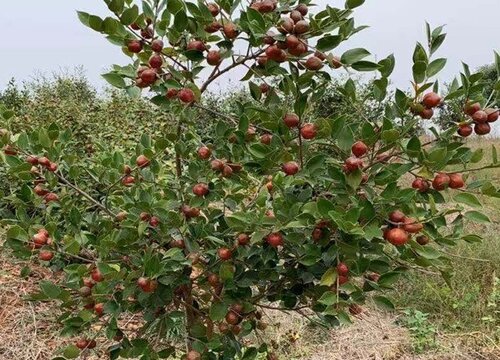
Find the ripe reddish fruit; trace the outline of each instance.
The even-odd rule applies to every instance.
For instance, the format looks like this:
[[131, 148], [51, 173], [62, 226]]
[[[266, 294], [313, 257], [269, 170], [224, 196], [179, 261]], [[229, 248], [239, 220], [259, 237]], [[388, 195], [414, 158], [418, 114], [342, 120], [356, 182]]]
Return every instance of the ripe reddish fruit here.
[[162, 67], [163, 63], [163, 59], [161, 55], [157, 54], [153, 54], [150, 58], [149, 61], [149, 66], [150, 64], [151, 68], [158, 69]]
[[57, 194], [49, 192], [44, 197], [44, 199], [45, 203], [56, 202], [60, 201], [59, 200], [59, 198]]
[[384, 235], [385, 239], [387, 240], [392, 244], [396, 246], [400, 246], [405, 244], [409, 239], [408, 233], [404, 230], [399, 228], [395, 228], [388, 230]]
[[[211, 166], [212, 170], [217, 171], [223, 171], [225, 165], [224, 164], [221, 160], [215, 159], [211, 161]], [[232, 172], [232, 169], [231, 170]]]
[[472, 116], [473, 121], [477, 123], [486, 123], [488, 120], [488, 116], [486, 112], [481, 110], [475, 112]]
[[142, 50], [143, 49], [142, 42], [138, 40], [132, 40], [128, 42], [127, 47], [130, 52], [135, 53], [140, 53]]
[[187, 88], [183, 88], [185, 89], [181, 89], [178, 93], [178, 97], [182, 102], [187, 104], [190, 103], [194, 102], [195, 98], [194, 92], [191, 89]]
[[312, 56], [308, 58], [304, 64], [304, 65], [306, 68], [306, 69], [314, 71], [321, 69], [323, 67], [323, 63], [320, 59], [315, 56]]
[[151, 46], [152, 51], [160, 53], [161, 52], [162, 52], [164, 45], [163, 41], [159, 39], [156, 39], [152, 41]]
[[236, 325], [240, 322], [240, 318], [238, 314], [237, 314], [233, 311], [229, 311], [226, 315], [225, 319], [228, 324], [232, 325]]
[[268, 191], [268, 192], [272, 192], [273, 188], [273, 186], [272, 181], [270, 181], [265, 184], [267, 185], [265, 185]]
[[228, 22], [226, 22], [223, 26], [223, 32], [225, 36], [229, 39], [235, 39], [238, 35], [238, 31], [236, 25], [232, 23]]
[[212, 152], [211, 151], [208, 147], [204, 146], [203, 146], [198, 149], [198, 157], [201, 159], [205, 160], [210, 158]]
[[268, 84], [264, 83], [263, 83], [259, 85], [259, 88], [262, 94], [266, 94], [269, 90], [269, 88], [270, 88]]
[[299, 171], [299, 165], [295, 162], [293, 160], [282, 165], [282, 169], [285, 174], [289, 176], [294, 175]]
[[337, 271], [338, 275], [343, 276], [347, 276], [349, 272], [349, 270], [346, 264], [341, 262], [337, 265]]
[[305, 43], [301, 42], [296, 46], [297, 47], [291, 48], [288, 51], [291, 55], [299, 57], [303, 56], [306, 52], [307, 54], [307, 47]]
[[173, 88], [171, 88], [167, 90], [166, 97], [168, 99], [173, 99], [177, 97], [178, 95], [178, 90]]
[[271, 246], [275, 248], [276, 248], [279, 246], [283, 246], [284, 242], [283, 237], [281, 234], [282, 233], [270, 233], [266, 238], [267, 243]]
[[461, 124], [463, 125], [459, 125], [459, 127], [457, 131], [458, 134], [463, 137], [467, 137], [471, 135], [473, 131], [472, 127], [470, 125], [466, 124]]
[[278, 26], [278, 31], [283, 34], [292, 33], [294, 29], [294, 23], [292, 19], [288, 18], [285, 18], [281, 20]]
[[237, 237], [238, 245], [243, 246], [248, 245], [250, 242], [250, 237], [249, 235], [244, 233], [240, 233]]
[[305, 20], [301, 20], [297, 22], [294, 27], [294, 32], [297, 34], [301, 34], [306, 33], [309, 29], [309, 25]]
[[94, 269], [91, 273], [91, 277], [93, 281], [98, 282], [102, 282], [104, 280], [104, 276], [102, 274], [98, 269]]
[[273, 1], [269, 0], [265, 0], [257, 3], [253, 3], [252, 6], [256, 8], [254, 9], [258, 11], [261, 13], [268, 13], [272, 12], [275, 8]]
[[207, 6], [210, 12], [214, 17], [218, 15], [220, 11], [219, 6], [215, 3], [208, 3]]
[[441, 97], [437, 94], [433, 92], [429, 92], [431, 93], [428, 93], [424, 96], [422, 101], [423, 105], [427, 108], [433, 108], [437, 106], [441, 103]]
[[47, 167], [49, 166], [51, 162], [50, 161], [47, 157], [39, 157], [38, 159], [38, 163], [43, 166]]
[[300, 12], [302, 16], [306, 16], [308, 12], [308, 8], [307, 5], [303, 4], [299, 4], [296, 8], [295, 10], [299, 11]]
[[343, 65], [341, 61], [340, 57], [336, 56], [332, 56], [331, 61], [330, 59], [330, 64], [334, 69], [338, 69], [342, 67]]
[[58, 167], [59, 166], [55, 163], [51, 162], [47, 168], [48, 171], [53, 172], [57, 171]]
[[36, 156], [30, 155], [28, 156], [27, 156], [25, 160], [29, 163], [33, 165], [38, 165], [38, 158]]
[[54, 256], [53, 252], [49, 250], [41, 250], [39, 254], [39, 259], [43, 261], [50, 261]]
[[490, 123], [476, 123], [474, 127], [474, 132], [478, 135], [485, 135], [491, 132], [491, 128], [489, 124]]
[[222, 24], [216, 21], [213, 22], [209, 24], [210, 25], [205, 26], [205, 31], [209, 33], [214, 33], [218, 31], [222, 28]]
[[186, 360], [201, 360], [201, 354], [198, 352], [194, 350], [190, 350], [187, 354], [186, 356]]
[[150, 162], [150, 160], [144, 155], [139, 155], [136, 160], [136, 164], [139, 168], [143, 168], [149, 166]]
[[303, 18], [302, 14], [298, 10], [294, 10], [290, 12], [290, 18], [296, 23], [302, 20]]
[[219, 258], [223, 261], [226, 261], [232, 258], [232, 253], [230, 249], [226, 248], [221, 248], [218, 250], [218, 254]]
[[43, 233], [38, 233], [33, 235], [32, 240], [35, 244], [40, 245], [44, 245], [47, 243], [48, 237]]
[[416, 240], [418, 244], [423, 245], [427, 245], [430, 241], [430, 240], [427, 236], [423, 235], [419, 236], [418, 236]]
[[350, 157], [346, 159], [344, 163], [343, 168], [346, 173], [350, 173], [354, 171], [363, 167], [363, 162], [362, 160], [355, 157]]
[[123, 185], [129, 187], [127, 186], [132, 186], [135, 182], [135, 178], [132, 176], [128, 175], [123, 177], [121, 182], [122, 182]]
[[272, 139], [272, 135], [267, 133], [265, 134], [263, 134], [260, 138], [260, 142], [263, 144], [269, 145], [271, 143]]
[[413, 218], [405, 218], [404, 220], [404, 224], [403, 228], [406, 232], [411, 233], [416, 233], [420, 232], [423, 228], [423, 224], [419, 223], [418, 220], [417, 220]]
[[220, 52], [217, 50], [210, 50], [207, 54], [207, 58], [206, 56], [207, 62], [210, 66], [211, 65], [215, 66], [220, 64], [221, 60]]
[[95, 284], [95, 283], [92, 279], [88, 278], [84, 278], [83, 281], [84, 288], [85, 287], [87, 287], [91, 289]]
[[222, 171], [222, 175], [227, 178], [231, 177], [233, 173], [233, 169], [232, 167], [228, 165], [224, 165]]
[[156, 80], [157, 74], [155, 70], [151, 69], [146, 69], [148, 70], [144, 70], [140, 75], [140, 79], [147, 85], [153, 84]]
[[98, 316], [101, 316], [103, 314], [104, 310], [104, 305], [103, 303], [99, 303], [94, 305], [94, 310]]
[[219, 276], [213, 273], [207, 277], [208, 284], [209, 283], [212, 287], [216, 287], [219, 286], [220, 282]]
[[403, 212], [399, 210], [395, 210], [389, 214], [389, 220], [394, 223], [402, 223], [406, 217], [404, 213]]
[[40, 185], [36, 185], [34, 189], [35, 194], [39, 196], [45, 196], [49, 191], [45, 189], [42, 185], [38, 184]]
[[326, 60], [327, 57], [326, 54], [317, 50], [316, 50], [314, 54], [314, 56], [315, 56], [321, 60], [323, 61]]
[[198, 40], [193, 40], [189, 42], [186, 47], [186, 50], [190, 50], [202, 52], [206, 50], [206, 46], [205, 45], [202, 41]]
[[13, 156], [17, 155], [17, 151], [12, 146], [8, 145], [6, 145], [3, 149], [4, 153], [7, 155]]
[[464, 187], [464, 181], [461, 174], [455, 173], [451, 174], [449, 174], [450, 181], [449, 182], [449, 187], [453, 189], [458, 189]]
[[297, 47], [300, 43], [300, 41], [297, 36], [293, 35], [288, 35], [285, 40], [286, 46], [288, 49], [292, 49]]
[[284, 116], [283, 120], [285, 124], [288, 128], [293, 128], [298, 126], [300, 122], [299, 116], [294, 113], [289, 113]]
[[422, 119], [431, 119], [434, 114], [434, 112], [432, 108], [425, 108], [419, 114]]
[[77, 341], [75, 345], [77, 345], [75, 346], [81, 350], [88, 348], [90, 348], [90, 346], [91, 340], [85, 339], [82, 338]]
[[141, 36], [146, 39], [151, 39], [154, 35], [154, 31], [152, 27], [153, 26], [149, 26], [141, 30]]
[[304, 139], [314, 139], [317, 134], [316, 125], [312, 123], [307, 123], [302, 126], [300, 131], [301, 135]]
[[360, 157], [364, 156], [368, 151], [369, 149], [367, 145], [363, 142], [361, 141], [357, 141], [352, 145], [351, 150], [353, 154], [354, 155], [359, 158]]
[[209, 188], [207, 184], [203, 183], [199, 183], [199, 184], [194, 185], [192, 189], [193, 194], [194, 194], [199, 197], [203, 197], [209, 194]]
[[323, 237], [323, 229], [319, 227], [315, 227], [312, 233], [312, 239], [315, 241], [320, 241]]
[[478, 103], [470, 103], [470, 102], [465, 105], [464, 110], [465, 113], [471, 116], [475, 114], [474, 113], [480, 110], [481, 109], [481, 105]]
[[412, 187], [422, 193], [424, 193], [428, 191], [429, 187], [430, 187], [428, 182], [425, 180], [421, 178], [416, 178], [412, 183]]
[[436, 175], [432, 183], [432, 185], [434, 189], [439, 191], [444, 190], [448, 187], [450, 181], [450, 177], [446, 174], [442, 173]]
[[152, 216], [150, 220], [149, 221], [149, 225], [154, 228], [158, 227], [158, 226], [160, 222], [159, 218], [155, 216]]
[[137, 284], [141, 289], [141, 290], [147, 293], [151, 293], [155, 291], [158, 285], [156, 281], [145, 277], [141, 277], [137, 280]]
[[267, 47], [265, 51], [265, 53], [268, 59], [273, 60], [277, 62], [282, 62], [286, 60], [286, 53], [276, 45], [272, 45], [268, 47]]
[[343, 275], [339, 275], [337, 279], [339, 285], [342, 285], [348, 282], [349, 280], [349, 278], [347, 276]]
[[485, 111], [488, 117], [487, 116], [487, 121], [491, 123], [491, 122], [495, 122], [499, 118], [500, 114], [500, 110], [498, 109], [487, 108]]

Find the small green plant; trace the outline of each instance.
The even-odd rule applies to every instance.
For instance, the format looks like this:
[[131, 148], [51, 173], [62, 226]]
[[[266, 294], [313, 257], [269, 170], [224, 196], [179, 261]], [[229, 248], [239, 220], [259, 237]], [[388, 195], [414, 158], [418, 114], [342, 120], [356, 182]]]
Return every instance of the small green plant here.
[[429, 314], [413, 309], [409, 309], [404, 311], [405, 316], [403, 320], [403, 325], [409, 329], [412, 339], [412, 345], [414, 352], [421, 353], [425, 351], [437, 347], [437, 342], [436, 338], [437, 330], [436, 328], [428, 319]]

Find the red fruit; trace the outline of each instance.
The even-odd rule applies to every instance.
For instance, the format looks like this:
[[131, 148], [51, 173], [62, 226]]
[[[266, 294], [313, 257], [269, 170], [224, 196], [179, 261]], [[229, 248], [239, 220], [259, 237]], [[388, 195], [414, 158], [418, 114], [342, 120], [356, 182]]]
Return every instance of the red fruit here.
[[218, 254], [219, 258], [223, 261], [226, 261], [232, 258], [232, 253], [230, 249], [226, 248], [221, 248], [218, 250]]
[[275, 248], [276, 248], [279, 246], [283, 246], [284, 242], [283, 237], [281, 234], [282, 233], [270, 233], [266, 238], [267, 243], [271, 246]]
[[203, 183], [199, 183], [199, 184], [194, 185], [192, 190], [195, 195], [199, 197], [203, 197], [209, 194], [209, 188], [207, 184]]
[[95, 283], [92, 279], [88, 278], [84, 278], [83, 281], [83, 282], [84, 287], [88, 287], [88, 288], [92, 289], [95, 284]]
[[155, 70], [151, 69], [146, 69], [148, 70], [144, 70], [140, 75], [140, 79], [147, 85], [153, 84], [156, 80], [157, 74]]
[[428, 191], [429, 187], [430, 187], [428, 182], [425, 180], [421, 178], [417, 178], [413, 181], [412, 186], [413, 188], [418, 190], [419, 192], [424, 193]]
[[347, 276], [349, 272], [349, 270], [346, 264], [341, 262], [337, 265], [337, 272], [339, 276]]
[[158, 54], [155, 54], [151, 56], [149, 60], [149, 64], [151, 67], [152, 68], [157, 69], [161, 68], [163, 64], [163, 60], [162, 56]]
[[272, 192], [273, 188], [273, 186], [272, 181], [270, 181], [265, 184], [267, 185], [265, 185], [268, 191], [268, 192]]
[[477, 135], [485, 135], [491, 132], [491, 128], [489, 124], [490, 123], [478, 123], [474, 125], [474, 130]]
[[389, 230], [384, 234], [385, 239], [389, 241], [392, 244], [396, 246], [400, 246], [405, 244], [409, 239], [408, 233], [402, 229], [398, 228], [394, 228]]
[[338, 69], [342, 67], [343, 65], [340, 58], [337, 56], [333, 56], [330, 61], [330, 65], [335, 69]]
[[36, 232], [41, 235], [46, 237], [47, 238], [49, 237], [49, 233], [46, 229], [42, 228]]
[[90, 345], [90, 340], [86, 339], [79, 339], [76, 343], [76, 347], [80, 349], [81, 350], [88, 348], [89, 343]]
[[223, 26], [223, 32], [225, 36], [229, 39], [235, 39], [238, 35], [238, 33], [236, 25], [232, 23], [226, 22]]
[[217, 274], [211, 273], [207, 278], [208, 283], [213, 287], [216, 287], [220, 285], [220, 280]]
[[121, 181], [124, 186], [132, 186], [135, 182], [135, 178], [133, 176], [127, 175], [129, 176], [124, 176]]
[[47, 157], [39, 157], [38, 159], [38, 163], [43, 166], [47, 167], [49, 166], [51, 162], [50, 161]]
[[51, 162], [47, 168], [48, 171], [53, 172], [57, 171], [58, 167], [59, 166], [55, 163]]
[[326, 60], [327, 56], [322, 52], [316, 50], [314, 54], [314, 56], [315, 56], [321, 60], [323, 61]]
[[146, 156], [142, 155], [139, 155], [136, 160], [136, 164], [139, 168], [143, 168], [149, 166], [150, 162], [150, 161]]
[[471, 126], [467, 124], [461, 124], [463, 125], [459, 125], [458, 134], [463, 137], [467, 137], [470, 136], [473, 130]]
[[376, 282], [380, 279], [380, 275], [377, 273], [372, 273], [367, 276], [367, 278], [371, 281]]
[[205, 27], [205, 31], [209, 33], [214, 33], [218, 31], [222, 28], [222, 26], [219, 22], [215, 21]]
[[209, 159], [211, 155], [211, 151], [208, 147], [204, 146], [203, 146], [198, 149], [198, 156], [199, 158], [204, 160]]
[[262, 94], [264, 94], [268, 92], [269, 90], [269, 85], [265, 83], [263, 83], [259, 85], [260, 90]]
[[300, 43], [300, 41], [298, 37], [294, 35], [288, 35], [285, 40], [286, 46], [289, 49], [293, 49], [297, 47]]
[[312, 233], [312, 239], [315, 241], [320, 241], [323, 237], [323, 229], [319, 227], [315, 227]]
[[292, 33], [294, 29], [294, 23], [292, 19], [289, 18], [285, 18], [281, 20], [279, 24], [278, 29], [282, 34]]
[[151, 25], [146, 28], [141, 30], [141, 36], [146, 39], [151, 39], [154, 35], [154, 31]]
[[477, 123], [484, 123], [488, 122], [488, 115], [485, 111], [479, 110], [480, 111], [476, 111], [472, 116], [473, 121]]
[[306, 16], [308, 12], [308, 8], [307, 5], [303, 4], [299, 4], [296, 8], [295, 10], [299, 11], [300, 12], [302, 16]]
[[166, 95], [167, 99], [172, 99], [177, 97], [178, 95], [178, 90], [173, 88], [169, 88], [171, 89], [168, 89]]
[[250, 236], [248, 234], [242, 233], [237, 236], [238, 245], [243, 246], [248, 245], [250, 242]]
[[207, 62], [210, 66], [211, 65], [215, 66], [220, 64], [221, 60], [220, 52], [216, 50], [210, 50], [207, 54], [207, 58], [206, 56]]
[[307, 54], [307, 45], [302, 42], [300, 42], [296, 47], [292, 48], [291, 47], [288, 51], [291, 55], [299, 57], [303, 56], [306, 52]]
[[260, 138], [260, 142], [263, 144], [269, 145], [271, 143], [272, 139], [272, 135], [267, 133], [265, 134], [263, 134]]
[[295, 10], [291, 11], [291, 12], [289, 16], [295, 23], [302, 20], [303, 18], [302, 14], [298, 10]]
[[422, 102], [423, 104], [426, 108], [433, 108], [438, 106], [441, 102], [441, 97], [437, 94], [433, 92], [430, 92], [425, 95]]
[[38, 165], [38, 158], [36, 156], [30, 155], [26, 157], [26, 162], [27, 162], [33, 165]]
[[312, 123], [307, 123], [302, 126], [300, 132], [303, 138], [306, 139], [313, 139], [317, 134], [316, 125]]
[[[221, 160], [215, 159], [211, 161], [211, 166], [212, 170], [217, 171], [223, 171], [225, 166], [223, 162]], [[232, 172], [232, 169], [231, 170]]]
[[425, 108], [419, 114], [422, 119], [431, 119], [434, 114], [434, 112], [432, 108]]
[[296, 21], [294, 28], [294, 32], [297, 34], [301, 34], [306, 33], [309, 29], [309, 25], [305, 20], [301, 20], [297, 22]]
[[98, 269], [94, 269], [91, 273], [91, 278], [96, 282], [102, 282], [104, 280], [104, 276], [102, 274]]
[[473, 114], [481, 109], [481, 105], [478, 103], [467, 103], [464, 108], [464, 112], [470, 116], [475, 115]]
[[354, 171], [363, 167], [363, 162], [362, 160], [355, 157], [350, 157], [345, 160], [343, 168], [346, 173], [350, 173]]
[[446, 174], [442, 173], [436, 175], [432, 183], [433, 188], [436, 190], [440, 191], [446, 189], [448, 186], [450, 181], [450, 177]]
[[94, 310], [98, 316], [101, 316], [103, 314], [104, 310], [104, 305], [103, 303], [99, 303], [94, 305]]
[[500, 110], [499, 109], [495, 109], [489, 108], [487, 109], [485, 109], [485, 111], [488, 117], [487, 116], [487, 121], [490, 122], [494, 122], [499, 119], [500, 114]]
[[145, 212], [141, 212], [139, 216], [139, 217], [141, 221], [145, 221], [145, 222], [150, 220], [151, 219], [151, 215], [149, 213]]
[[416, 240], [418, 244], [423, 245], [421, 246], [427, 245], [430, 241], [430, 240], [427, 236], [423, 235], [419, 236], [418, 236]]
[[149, 225], [154, 228], [155, 228], [159, 225], [160, 221], [158, 217], [154, 216], [153, 215], [149, 221]]
[[123, 173], [127, 175], [130, 175], [132, 171], [132, 168], [128, 165], [124, 165], [123, 168]]
[[259, 66], [264, 67], [266, 64], [268, 59], [266, 55], [262, 55], [257, 58], [257, 62]]
[[283, 120], [285, 124], [288, 128], [293, 128], [298, 126], [300, 122], [299, 116], [294, 113], [289, 113], [284, 116]]
[[137, 40], [133, 40], [129, 41], [127, 46], [129, 51], [133, 53], [139, 53], [141, 52], [143, 47], [141, 41]]
[[287, 59], [286, 58], [286, 53], [276, 45], [272, 45], [268, 47], [267, 47], [265, 51], [265, 53], [268, 59], [273, 60], [277, 62], [282, 62]]
[[347, 276], [343, 275], [339, 275], [338, 278], [338, 284], [341, 285], [342, 285], [348, 282], [349, 280]]
[[394, 223], [403, 223], [406, 217], [404, 213], [399, 210], [395, 210], [389, 214], [389, 220]]
[[282, 165], [282, 169], [285, 174], [289, 176], [291, 175], [295, 175], [299, 170], [299, 165], [295, 162], [293, 160]]
[[232, 325], [236, 325], [240, 322], [240, 318], [239, 315], [232, 311], [229, 311], [226, 315], [225, 319], [228, 324]]
[[159, 39], [156, 39], [152, 41], [151, 46], [152, 51], [160, 53], [161, 52], [162, 52], [164, 45], [163, 41]]
[[39, 196], [46, 196], [44, 195], [48, 194], [48, 190], [47, 190], [41, 185], [36, 185], [34, 189], [35, 194]]
[[187, 354], [186, 356], [186, 360], [201, 360], [201, 354], [198, 352], [194, 350], [190, 350]]
[[190, 207], [187, 213], [188, 214], [185, 214], [187, 218], [194, 218], [199, 216], [200, 214], [200, 210], [197, 208], [192, 208]]
[[44, 197], [44, 199], [45, 203], [56, 202], [60, 201], [59, 200], [59, 198], [57, 194], [49, 192]]
[[44, 233], [38, 233], [34, 235], [33, 234], [32, 240], [35, 244], [39, 245], [43, 245], [42, 246], [46, 244], [48, 239], [48, 235], [47, 237]]
[[361, 157], [367, 153], [369, 149], [367, 145], [363, 142], [362, 141], [358, 141], [353, 144], [351, 149], [353, 154], [357, 157]]
[[210, 12], [214, 17], [218, 15], [220, 11], [219, 6], [215, 3], [208, 3], [207, 6]]
[[195, 98], [194, 92], [191, 89], [187, 88], [183, 88], [185, 89], [181, 89], [178, 94], [178, 98], [184, 103], [190, 103], [194, 102]]
[[53, 252], [48, 250], [41, 250], [39, 254], [39, 259], [43, 261], [50, 261], [54, 256]]
[[453, 189], [458, 189], [464, 187], [464, 181], [461, 174], [455, 173], [451, 174], [449, 174], [450, 181], [449, 183], [449, 187]]
[[261, 13], [269, 13], [275, 10], [275, 5], [273, 1], [269, 0], [265, 0], [259, 3], [255, 3], [253, 4], [258, 4], [258, 8], [257, 11], [259, 11]]
[[416, 233], [420, 232], [423, 228], [423, 224], [419, 223], [418, 220], [417, 220], [413, 218], [405, 218], [404, 223], [403, 229], [407, 232], [410, 233]]
[[314, 71], [321, 69], [323, 67], [323, 63], [320, 59], [315, 56], [312, 56], [308, 58], [304, 64], [304, 65], [306, 68], [306, 69]]

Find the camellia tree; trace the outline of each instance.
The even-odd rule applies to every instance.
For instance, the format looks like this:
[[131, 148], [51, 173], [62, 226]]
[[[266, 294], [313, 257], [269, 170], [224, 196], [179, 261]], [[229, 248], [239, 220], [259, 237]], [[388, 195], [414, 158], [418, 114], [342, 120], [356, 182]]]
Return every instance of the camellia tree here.
[[[483, 93], [481, 76], [465, 69], [449, 97], [461, 100], [468, 119], [442, 134], [432, 129], [432, 138], [424, 143], [414, 132], [443, 103], [435, 77], [447, 60], [433, 57], [445, 38], [442, 27], [427, 30], [427, 45], [417, 44], [413, 57], [413, 94], [396, 90], [394, 98], [387, 98], [387, 87], [395, 62], [393, 55], [376, 62], [369, 60], [370, 53], [363, 48], [349, 49], [339, 57], [330, 52], [365, 27], [357, 27], [351, 15], [364, 0], [347, 0], [344, 8], [329, 7], [312, 15], [310, 3], [268, 0], [246, 3], [230, 0], [209, 3], [178, 0], [143, 0], [140, 7], [131, 0], [104, 0], [113, 15], [104, 19], [82, 12], [77, 15], [84, 24], [101, 33], [131, 57], [132, 64], [114, 67], [103, 78], [135, 97], [145, 88], [155, 94], [151, 99], [170, 127], [160, 138], [142, 134], [132, 157], [107, 144], [94, 154], [64, 151], [73, 143], [70, 132], [56, 126], [15, 134], [3, 128], [1, 136], [6, 168], [24, 184], [5, 199], [16, 215], [3, 221], [8, 224], [7, 243], [17, 255], [33, 259], [65, 273], [65, 281], [57, 284], [45, 281], [33, 299], [61, 301], [63, 333], [80, 339], [60, 352], [60, 358], [74, 358], [82, 352], [106, 351], [111, 358], [257, 359], [279, 357], [265, 342], [262, 309], [294, 311], [329, 327], [349, 322], [349, 314], [358, 314], [368, 296], [386, 309], [394, 306], [384, 293], [407, 268], [432, 268], [449, 280], [450, 269], [445, 250], [461, 241], [474, 242], [482, 238], [464, 231], [464, 221], [489, 222], [482, 212], [477, 194], [499, 197], [499, 192], [489, 180], [467, 181], [467, 173], [476, 170], [484, 150], [471, 151], [462, 139], [473, 131], [484, 135], [497, 118], [498, 82], [493, 95]], [[322, 98], [333, 73], [342, 69], [376, 72], [369, 98], [385, 103], [385, 111], [376, 117], [362, 111], [353, 79], [347, 81], [340, 92], [352, 105], [350, 117], [312, 118], [311, 114]], [[236, 68], [244, 68], [252, 100], [241, 102], [233, 113], [224, 113], [203, 105], [203, 94], [216, 79]], [[144, 320], [143, 330], [131, 337], [121, 326], [123, 314], [141, 314]], [[200, 112], [213, 114], [215, 124], [198, 124]], [[103, 350], [103, 335], [116, 343]], [[4, 109], [2, 115], [7, 125], [12, 114]], [[486, 167], [498, 167], [496, 152], [493, 148], [494, 163]], [[185, 347], [174, 335], [184, 338]]]

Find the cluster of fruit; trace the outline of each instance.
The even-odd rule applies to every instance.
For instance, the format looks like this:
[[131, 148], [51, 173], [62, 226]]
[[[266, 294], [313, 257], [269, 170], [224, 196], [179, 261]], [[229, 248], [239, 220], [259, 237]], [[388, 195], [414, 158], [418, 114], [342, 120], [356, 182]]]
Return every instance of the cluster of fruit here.
[[500, 111], [499, 109], [488, 108], [483, 110], [481, 109], [481, 105], [478, 103], [467, 103], [464, 108], [464, 113], [470, 117], [473, 123], [467, 122], [463, 122], [459, 124], [458, 134], [463, 137], [467, 137], [471, 135], [473, 130], [478, 135], [485, 135], [491, 133], [491, 128], [490, 124], [498, 120]]
[[[423, 230], [423, 224], [414, 218], [408, 217], [402, 212], [398, 210], [389, 213], [388, 225], [384, 231], [383, 235], [385, 239], [395, 246], [401, 246], [407, 243], [410, 239], [410, 234], [417, 234]], [[417, 237], [417, 242], [422, 245], [428, 244], [429, 240], [427, 236], [423, 235]]]

